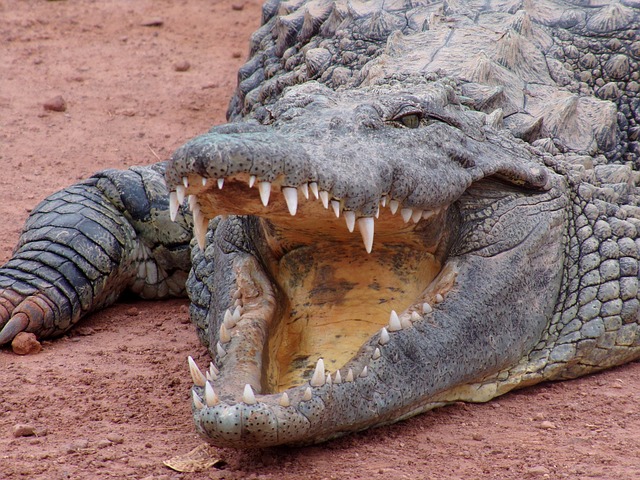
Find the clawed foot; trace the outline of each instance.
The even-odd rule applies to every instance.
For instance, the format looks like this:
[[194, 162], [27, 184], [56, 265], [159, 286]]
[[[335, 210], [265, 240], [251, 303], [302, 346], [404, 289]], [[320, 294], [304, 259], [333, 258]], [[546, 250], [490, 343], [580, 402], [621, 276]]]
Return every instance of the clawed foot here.
[[54, 328], [54, 307], [51, 302], [46, 296], [40, 293], [25, 296], [14, 291], [8, 290], [0, 290], [0, 345], [9, 344], [17, 334], [23, 331], [33, 332], [40, 337], [47, 333]]

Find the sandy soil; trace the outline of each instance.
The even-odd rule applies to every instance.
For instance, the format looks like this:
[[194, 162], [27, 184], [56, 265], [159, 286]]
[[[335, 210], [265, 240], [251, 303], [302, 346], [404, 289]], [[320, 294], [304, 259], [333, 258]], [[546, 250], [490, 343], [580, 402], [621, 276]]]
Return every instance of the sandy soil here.
[[[222, 449], [214, 451], [225, 464], [198, 474], [179, 474], [163, 466], [162, 461], [202, 444], [191, 424], [186, 356], [191, 353], [202, 366], [208, 359], [188, 323], [186, 300], [158, 303], [140, 302], [120, 304], [93, 316], [68, 336], [43, 344], [42, 353], [20, 358], [6, 349], [0, 350], [0, 479], [73, 479], [114, 478], [179, 479], [233, 478], [288, 479], [356, 479], [360, 478], [481, 479], [557, 478], [640, 479], [640, 362], [571, 382], [548, 384], [513, 393], [485, 405], [453, 405], [389, 427], [377, 429], [314, 447], [245, 452]], [[259, 0], [137, 0], [70, 1], [0, 0], [0, 213], [0, 262], [7, 260], [30, 208], [46, 195], [101, 168], [147, 164], [167, 157], [181, 143], [224, 119], [225, 106], [235, 83], [235, 71], [246, 56], [247, 39], [260, 17]], [[59, 95], [66, 101], [66, 112], [46, 111], [42, 104]], [[13, 428], [20, 423], [34, 427], [38, 436], [13, 437]], [[191, 65], [187, 71], [177, 71], [185, 61]]]

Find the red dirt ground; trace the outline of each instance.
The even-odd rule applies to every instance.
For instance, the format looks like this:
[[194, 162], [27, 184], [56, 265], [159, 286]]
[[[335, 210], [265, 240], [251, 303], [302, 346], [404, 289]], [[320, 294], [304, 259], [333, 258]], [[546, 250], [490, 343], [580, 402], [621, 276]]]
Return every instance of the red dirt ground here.
[[[163, 466], [162, 461], [200, 445], [190, 419], [188, 353], [204, 366], [208, 358], [189, 325], [185, 299], [158, 303], [142, 302], [119, 304], [91, 317], [68, 336], [43, 344], [42, 353], [21, 357], [6, 349], [0, 350], [0, 479], [94, 479], [98, 478], [167, 479], [247, 478], [262, 479], [518, 479], [522, 478], [579, 479], [640, 479], [640, 362], [574, 381], [541, 385], [504, 396], [485, 405], [455, 404], [389, 427], [377, 429], [313, 447], [246, 452], [222, 449], [215, 452], [227, 465], [198, 473], [179, 474]], [[223, 121], [226, 103], [235, 85], [235, 72], [247, 54], [247, 39], [261, 18], [258, 0], [137, 0], [72, 1], [0, 0], [0, 187], [0, 263], [8, 258], [30, 208], [45, 196], [101, 168], [148, 164], [165, 158], [185, 140]], [[44, 111], [43, 104], [60, 94], [68, 104], [65, 112]], [[33, 425], [39, 436], [15, 438], [12, 433], [17, 423]], [[186, 61], [192, 66], [186, 71], [177, 71], [175, 66]], [[160, 19], [162, 26], [143, 26]]]

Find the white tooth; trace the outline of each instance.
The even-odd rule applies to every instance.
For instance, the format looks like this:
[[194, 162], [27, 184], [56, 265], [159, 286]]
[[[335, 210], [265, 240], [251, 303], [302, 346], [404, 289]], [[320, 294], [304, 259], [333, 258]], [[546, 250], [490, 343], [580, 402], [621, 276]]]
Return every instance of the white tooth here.
[[388, 333], [387, 329], [383, 327], [380, 332], [379, 344], [384, 345], [388, 343], [390, 339], [389, 333]]
[[232, 298], [235, 300], [241, 298], [242, 294], [240, 290], [239, 289], [233, 292]]
[[412, 326], [410, 319], [405, 316], [402, 316], [400, 320], [401, 328], [404, 329], [411, 328]]
[[387, 202], [388, 198], [385, 194], [384, 197], [383, 195], [380, 202], [382, 206], [382, 207], [386, 207]]
[[217, 185], [219, 189], [222, 189], [224, 184], [224, 178], [218, 178], [217, 181]]
[[225, 351], [220, 342], [219, 341], [216, 345], [216, 348], [217, 356], [220, 357], [220, 358], [225, 356], [227, 352]]
[[233, 316], [230, 309], [226, 309], [223, 320], [223, 325], [225, 325], [227, 329], [230, 329], [236, 326], [236, 321]]
[[340, 214], [340, 202], [336, 200], [331, 200], [331, 205], [336, 216], [336, 218], [339, 218]]
[[205, 406], [202, 400], [196, 392], [192, 390], [192, 396], [193, 402], [195, 407], [199, 410], [203, 409]]
[[310, 381], [310, 385], [316, 387], [323, 386], [325, 382], [324, 363], [321, 357], [317, 362], [315, 370], [312, 377]]
[[188, 177], [182, 177], [182, 181], [185, 188], [188, 188], [189, 186], [189, 184]]
[[375, 360], [381, 357], [381, 352], [379, 348], [377, 346], [372, 356], [372, 359]]
[[195, 211], [196, 209], [200, 210], [196, 195], [188, 195], [187, 200], [188, 206], [191, 211]]
[[198, 245], [201, 250], [204, 250], [206, 241], [206, 235], [207, 227], [208, 223], [205, 218], [201, 213], [199, 209], [196, 209], [193, 216], [194, 225], [193, 229]]
[[212, 386], [210, 382], [207, 381], [205, 387], [205, 401], [207, 405], [207, 406], [212, 407], [218, 404], [219, 403], [219, 399]]
[[423, 303], [422, 305], [422, 309], [424, 314], [428, 314], [432, 312], [433, 310], [430, 304], [428, 303]]
[[253, 187], [255, 184], [257, 177], [254, 175], [250, 175], [248, 185], [249, 183], [249, 188], [253, 188]]
[[353, 382], [354, 378], [353, 372], [351, 368], [348, 371], [348, 373], [345, 379], [346, 382]]
[[373, 244], [374, 236], [374, 223], [375, 221], [373, 217], [362, 217], [358, 219], [358, 226], [364, 242], [365, 248], [367, 253], [371, 253]]
[[326, 377], [326, 384], [329, 386], [331, 386], [332, 382], [332, 379], [330, 374], [327, 374]]
[[402, 328], [399, 317], [395, 311], [396, 310], [391, 310], [389, 322], [389, 326], [388, 331], [392, 332], [401, 330]]
[[368, 368], [366, 365], [361, 372], [359, 376], [359, 377], [363, 378], [367, 377], [368, 372]]
[[229, 332], [227, 328], [223, 322], [220, 327], [219, 336], [220, 342], [224, 344], [224, 343], [228, 343], [231, 341], [231, 337]]
[[262, 203], [266, 208], [267, 204], [268, 206], [271, 189], [271, 183], [267, 181], [263, 181], [258, 183], [258, 187], [260, 196]]
[[176, 192], [170, 192], [169, 201], [170, 199], [170, 217], [172, 221], [176, 220], [179, 207], [179, 203], [178, 201]]
[[336, 384], [341, 384], [342, 382], [340, 371], [341, 370], [337, 370], [335, 375], [334, 382]]
[[394, 216], [397, 211], [399, 206], [399, 202], [393, 199], [389, 201], [389, 205], [390, 211]]
[[241, 308], [242, 304], [242, 300], [239, 298], [240, 299], [236, 299], [234, 303], [234, 306], [238, 307], [239, 305]]
[[296, 215], [298, 203], [298, 196], [297, 189], [292, 187], [283, 187], [282, 190], [289, 212], [292, 216]]
[[317, 200], [319, 197], [318, 186], [316, 182], [313, 182], [309, 183], [309, 188], [310, 188], [312, 193], [315, 197]]
[[283, 407], [289, 407], [290, 405], [290, 401], [287, 393], [285, 392], [284, 391], [279, 401], [279, 405]]
[[250, 384], [246, 384], [244, 388], [243, 397], [242, 395], [242, 400], [245, 404], [252, 405], [257, 403], [255, 395], [253, 390]]
[[213, 363], [214, 362], [210, 362], [209, 368], [209, 372], [211, 373], [212, 378], [217, 379], [217, 375], [219, 374], [219, 370], [217, 368]]
[[404, 208], [402, 209], [401, 210], [401, 215], [404, 222], [406, 223], [411, 219], [413, 212], [414, 211], [410, 208]]
[[417, 311], [413, 311], [411, 314], [411, 321], [413, 322], [420, 321], [423, 319]]
[[435, 303], [441, 303], [445, 300], [444, 299], [442, 295], [438, 293], [435, 297]]
[[309, 198], [309, 187], [307, 183], [304, 183], [299, 186], [299, 188], [307, 201]]
[[188, 360], [189, 370], [193, 381], [195, 385], [202, 387], [206, 384], [206, 379], [197, 365], [191, 356], [188, 356]]
[[179, 204], [182, 204], [184, 200], [185, 196], [185, 188], [183, 185], [179, 185], [177, 186], [176, 187], [176, 197]]
[[376, 209], [375, 216], [376, 219], [379, 218], [380, 210], [380, 205], [378, 205]]
[[424, 219], [428, 219], [434, 216], [437, 213], [434, 211], [424, 211], [422, 217]]
[[215, 382], [213, 381], [218, 379], [212, 376], [210, 371], [206, 371], [205, 374], [206, 380], [210, 382]]
[[353, 232], [355, 227], [356, 217], [355, 212], [347, 210], [345, 210], [343, 214], [346, 222], [347, 227], [349, 231], [349, 232]]
[[202, 182], [202, 186], [206, 186], [207, 185], [208, 179], [206, 177], [202, 177], [201, 182]]
[[302, 399], [303, 401], [307, 401], [311, 400], [312, 396], [312, 392], [311, 387], [307, 387], [303, 395]]
[[418, 209], [413, 212], [412, 217], [411, 217], [414, 223], [418, 223], [422, 217], [423, 211]]
[[234, 310], [232, 317], [235, 323], [236, 323], [240, 320], [242, 311], [241, 306], [238, 305]]
[[329, 201], [329, 193], [326, 191], [320, 191], [319, 194], [320, 198], [325, 209], [328, 209]]

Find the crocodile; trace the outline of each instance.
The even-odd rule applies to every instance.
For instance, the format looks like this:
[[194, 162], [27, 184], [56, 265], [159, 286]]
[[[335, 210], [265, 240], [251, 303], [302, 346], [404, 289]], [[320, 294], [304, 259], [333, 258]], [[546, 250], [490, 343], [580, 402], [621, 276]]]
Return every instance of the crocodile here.
[[22, 330], [42, 338], [62, 335], [88, 314], [116, 301], [127, 290], [149, 299], [189, 294], [191, 318], [213, 361], [202, 371], [190, 357], [192, 411], [197, 431], [213, 445], [246, 448], [322, 442], [351, 432], [398, 421], [453, 401], [485, 402], [512, 390], [545, 381], [571, 379], [640, 358], [638, 263], [640, 256], [640, 176], [640, 4], [637, 0], [449, 1], [266, 0], [261, 26], [251, 38], [249, 59], [238, 73], [238, 86], [227, 111], [229, 122], [189, 141], [164, 162], [144, 167], [102, 171], [45, 199], [30, 214], [13, 255], [0, 271], [0, 344], [8, 344]]

